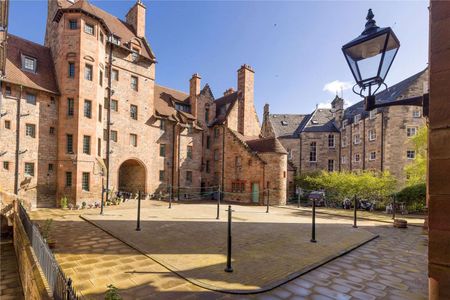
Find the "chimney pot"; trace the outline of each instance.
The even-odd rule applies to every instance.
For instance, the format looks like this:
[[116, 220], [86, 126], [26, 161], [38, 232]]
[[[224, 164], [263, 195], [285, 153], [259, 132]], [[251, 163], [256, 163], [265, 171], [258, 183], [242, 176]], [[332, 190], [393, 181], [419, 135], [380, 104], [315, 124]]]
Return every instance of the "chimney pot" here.
[[224, 96], [229, 95], [235, 92], [235, 91], [232, 87], [228, 89], [224, 92], [223, 96], [224, 94]]

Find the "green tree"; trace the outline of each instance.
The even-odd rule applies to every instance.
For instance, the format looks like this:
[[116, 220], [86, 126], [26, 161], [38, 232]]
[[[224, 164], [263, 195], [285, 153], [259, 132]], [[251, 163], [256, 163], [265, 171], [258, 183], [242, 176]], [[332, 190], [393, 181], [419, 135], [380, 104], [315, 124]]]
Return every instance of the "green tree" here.
[[428, 131], [427, 127], [422, 127], [418, 132], [412, 139], [416, 153], [416, 155], [412, 163], [408, 164], [405, 168], [405, 171], [407, 175], [407, 185], [409, 186], [426, 183], [427, 159], [427, 149]]

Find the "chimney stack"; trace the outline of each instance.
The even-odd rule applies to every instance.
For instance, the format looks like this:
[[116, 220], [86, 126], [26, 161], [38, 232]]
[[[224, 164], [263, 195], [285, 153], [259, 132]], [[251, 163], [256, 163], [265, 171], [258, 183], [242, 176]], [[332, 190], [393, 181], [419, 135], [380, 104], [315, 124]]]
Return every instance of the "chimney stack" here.
[[259, 122], [257, 118], [256, 111], [254, 105], [254, 72], [252, 68], [248, 65], [244, 64], [238, 71], [238, 88], [239, 96], [238, 123], [238, 131], [245, 136], [259, 136], [260, 131]]
[[230, 87], [232, 88], [227, 89], [223, 94], [225, 96], [229, 95], [235, 92], [234, 88]]
[[191, 114], [195, 117], [197, 118], [197, 109], [198, 105], [197, 104], [198, 100], [198, 96], [200, 93], [201, 79], [200, 74], [196, 73], [194, 74], [193, 74], [190, 80], [190, 87], [189, 92], [191, 108]]
[[146, 8], [144, 4], [143, 5], [142, 0], [137, 0], [135, 4], [128, 12], [126, 16], [126, 22], [133, 27], [134, 30], [137, 36], [141, 38], [145, 37], [146, 15]]

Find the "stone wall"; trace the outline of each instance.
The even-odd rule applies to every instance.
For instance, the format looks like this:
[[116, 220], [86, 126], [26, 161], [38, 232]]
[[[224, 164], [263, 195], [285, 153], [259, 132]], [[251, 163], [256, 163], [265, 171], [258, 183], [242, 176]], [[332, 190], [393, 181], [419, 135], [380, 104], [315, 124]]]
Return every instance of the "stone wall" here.
[[269, 192], [269, 194], [266, 193], [265, 197], [269, 197], [269, 203], [272, 205], [286, 205], [287, 187], [287, 155], [285, 154], [266, 152], [268, 153], [260, 153], [261, 158], [266, 162], [265, 175], [265, 187]]
[[[301, 143], [301, 164], [298, 169], [300, 174], [323, 170], [328, 170], [328, 160], [334, 160], [334, 168], [337, 172], [338, 168], [339, 158], [339, 132], [302, 132], [300, 137]], [[310, 161], [310, 150], [312, 142], [316, 142], [316, 162]], [[335, 147], [328, 147], [328, 138], [329, 134], [334, 135], [335, 141]]]

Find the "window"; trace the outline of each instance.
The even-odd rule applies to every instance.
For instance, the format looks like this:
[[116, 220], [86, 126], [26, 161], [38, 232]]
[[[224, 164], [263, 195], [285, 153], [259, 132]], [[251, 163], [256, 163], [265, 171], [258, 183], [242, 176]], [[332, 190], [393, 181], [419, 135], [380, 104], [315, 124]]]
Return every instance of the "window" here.
[[289, 149], [286, 149], [288, 153], [288, 157], [287, 155], [288, 159], [292, 159], [293, 155], [292, 157], [292, 149], [288, 148]]
[[7, 96], [11, 96], [12, 92], [11, 91], [11, 87], [10, 86], [6, 86], [5, 91], [5, 95]]
[[240, 156], [236, 156], [235, 159], [235, 167], [241, 167], [242, 163], [241, 165], [241, 158]]
[[55, 133], [55, 127], [50, 127], [49, 129], [49, 133], [50, 135], [54, 135]]
[[97, 145], [97, 156], [101, 156], [101, 138], [98, 138]]
[[205, 110], [205, 122], [208, 123], [209, 121], [209, 107], [206, 107]]
[[164, 131], [165, 131], [166, 127], [166, 120], [164, 119], [160, 119], [160, 129]]
[[82, 190], [85, 191], [89, 191], [90, 189], [90, 184], [89, 180], [90, 182], [90, 173], [86, 172], [83, 172], [82, 175]]
[[111, 41], [113, 44], [120, 45], [120, 38], [116, 36], [112, 35], [114, 36], [111, 36]]
[[368, 131], [369, 139], [369, 141], [374, 141], [376, 138], [376, 131], [373, 129], [372, 129]]
[[119, 80], [119, 71], [117, 69], [113, 69], [112, 72], [112, 80], [117, 81]]
[[36, 72], [36, 68], [37, 60], [34, 58], [24, 55], [22, 55], [22, 69], [32, 72]]
[[5, 129], [10, 129], [11, 127], [11, 121], [9, 120], [5, 120], [5, 121], [4, 125]]
[[334, 170], [334, 160], [328, 160], [328, 172], [333, 172]]
[[75, 76], [75, 63], [71, 62], [69, 62], [68, 65], [68, 77], [70, 78], [74, 78]]
[[34, 176], [34, 163], [25, 163], [25, 175], [30, 176]]
[[220, 135], [220, 131], [219, 127], [215, 127], [214, 130], [214, 138], [218, 138]]
[[103, 32], [100, 31], [99, 38], [102, 44], [104, 43], [104, 36]]
[[137, 91], [138, 91], [138, 77], [134, 76], [131, 76], [131, 86], [132, 90]]
[[66, 172], [66, 184], [65, 182], [66, 187], [71, 187], [72, 185], [72, 172]]
[[361, 117], [361, 116], [362, 115], [358, 114], [354, 116], [354, 123], [358, 123], [360, 121]]
[[91, 118], [92, 116], [92, 101], [88, 100], [85, 100], [84, 103], [84, 116], [88, 118]]
[[416, 135], [417, 133], [417, 127], [408, 127], [406, 128], [407, 132], [407, 137], [411, 137]]
[[29, 137], [35, 138], [36, 134], [36, 126], [33, 124], [26, 124], [26, 136], [31, 136]]
[[374, 109], [370, 111], [369, 114], [369, 119], [374, 119], [376, 118], [377, 110], [378, 109]]
[[102, 106], [103, 105], [99, 104], [98, 109], [98, 121], [101, 122], [102, 122]]
[[53, 170], [54, 165], [51, 163], [49, 164], [48, 165], [48, 172], [52, 172]]
[[66, 152], [69, 154], [73, 154], [73, 135], [71, 134], [67, 134], [66, 137]]
[[186, 112], [191, 113], [191, 109], [190, 105], [183, 104], [177, 103], [175, 103], [175, 108], [176, 110]]
[[100, 69], [99, 74], [99, 85], [102, 86], [103, 86], [103, 73]]
[[72, 30], [76, 30], [77, 28], [77, 20], [72, 20], [74, 19], [70, 20], [69, 21], [69, 29]]
[[407, 159], [414, 159], [415, 157], [415, 150], [407, 150]]
[[166, 145], [164, 144], [160, 144], [160, 157], [165, 157], [166, 153]]
[[135, 105], [130, 105], [130, 117], [135, 120], [139, 119], [138, 118], [138, 107]]
[[348, 122], [347, 118], [346, 120], [343, 120], [342, 123], [342, 127], [343, 127], [347, 126]]
[[206, 149], [210, 149], [210, 136], [208, 136], [210, 135], [206, 136]]
[[373, 151], [371, 152], [370, 153], [369, 160], [375, 160], [376, 158], [376, 153], [377, 152]]
[[3, 169], [8, 170], [9, 170], [9, 162], [8, 161], [4, 161], [3, 164]]
[[210, 173], [210, 161], [208, 160], [206, 160], [206, 172], [209, 173]]
[[36, 103], [36, 96], [35, 94], [27, 93], [26, 96], [26, 101], [27, 103], [35, 105]]
[[135, 147], [137, 147], [137, 135], [135, 134], [130, 134], [130, 145], [131, 145]]
[[83, 138], [83, 153], [86, 154], [90, 155], [90, 149], [91, 137], [89, 136], [84, 135]]
[[107, 141], [108, 137], [108, 133], [107, 129], [103, 129], [103, 140], [106, 141]]
[[219, 160], [219, 150], [217, 149], [215, 150], [214, 151], [214, 160], [217, 161]]
[[67, 101], [67, 115], [69, 116], [73, 116], [74, 114], [74, 99], [72, 98], [68, 98]]
[[413, 113], [413, 118], [420, 118], [421, 116], [421, 112], [418, 110], [414, 110]]
[[241, 181], [236, 181], [232, 182], [232, 192], [235, 193], [240, 193], [245, 192], [245, 182]]
[[344, 136], [342, 139], [342, 146], [345, 147], [347, 146], [348, 141], [346, 140], [348, 140], [347, 136]]
[[318, 161], [315, 159], [317, 159], [316, 154], [316, 142], [311, 142], [310, 145], [310, 151], [309, 160], [310, 162], [314, 162]]
[[188, 122], [187, 127], [188, 134], [192, 134], [193, 132], [193, 124], [192, 122]]
[[161, 181], [161, 182], [165, 180], [165, 172], [164, 170], [160, 170], [159, 173], [159, 181]]
[[341, 163], [344, 164], [347, 162], [346, 156], [342, 156], [341, 159]]
[[117, 142], [118, 138], [118, 134], [117, 131], [113, 130], [111, 130], [110, 133], [110, 137], [111, 141]]
[[354, 135], [354, 144], [359, 144], [361, 140], [360, 141], [360, 136], [361, 135], [358, 134]]
[[94, 26], [86, 23], [84, 26], [84, 32], [91, 35], [94, 35]]
[[191, 146], [187, 146], [187, 157], [188, 159], [192, 159], [193, 155], [193, 147]]
[[192, 182], [192, 171], [186, 171], [186, 182], [189, 184], [193, 183]]
[[85, 67], [85, 79], [91, 81], [93, 80], [93, 66], [88, 64], [86, 64]]
[[355, 162], [359, 162], [360, 160], [360, 154], [355, 154]]
[[50, 97], [50, 100], [51, 104], [55, 104], [56, 102], [55, 97]]
[[117, 112], [118, 110], [118, 101], [116, 100], [111, 100], [111, 110]]
[[331, 148], [335, 148], [335, 138], [334, 134], [329, 134], [328, 137], [328, 147]]

